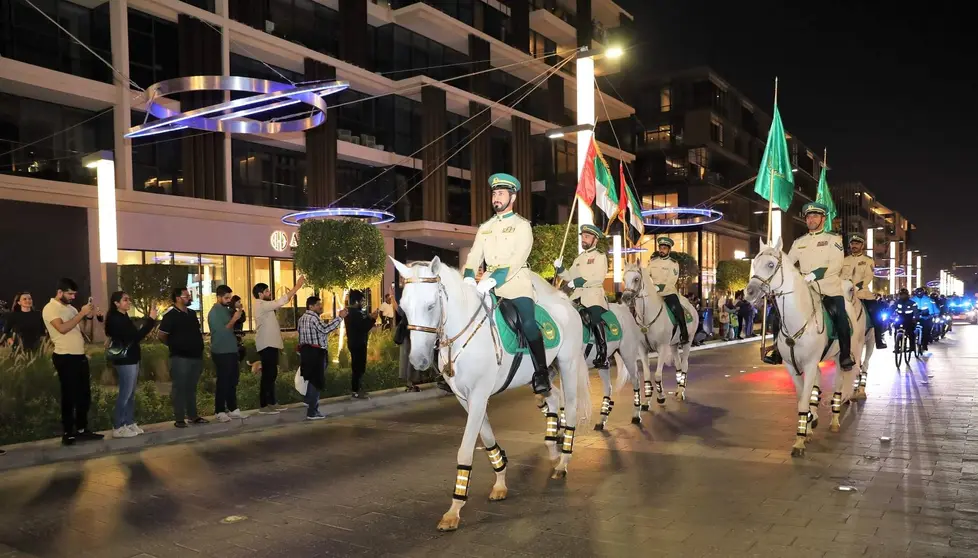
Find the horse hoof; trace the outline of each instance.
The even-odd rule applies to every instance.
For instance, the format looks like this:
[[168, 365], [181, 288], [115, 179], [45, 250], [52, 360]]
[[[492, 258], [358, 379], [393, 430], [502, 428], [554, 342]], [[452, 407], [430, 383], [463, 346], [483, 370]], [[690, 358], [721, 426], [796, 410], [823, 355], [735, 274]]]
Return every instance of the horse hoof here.
[[839, 433], [841, 430], [841, 426], [837, 424], [831, 424], [829, 428], [829, 431], [833, 433]]
[[489, 501], [498, 501], [505, 500], [507, 496], [508, 491], [507, 487], [503, 487], [499, 488], [493, 487], [493, 488], [489, 496]]
[[811, 430], [817, 429], [819, 422], [818, 418], [815, 418], [811, 423]]
[[636, 417], [632, 417], [631, 422], [633, 424], [641, 424], [642, 420], [641, 417], [640, 417], [634, 416]]
[[641, 410], [644, 411], [649, 411], [649, 405], [647, 404], [642, 404], [641, 406]]
[[567, 471], [565, 470], [555, 470], [552, 475], [550, 479], [556, 480], [565, 479], [567, 475]]
[[460, 519], [459, 516], [446, 513], [439, 522], [437, 527], [439, 531], [444, 532], [453, 531], [458, 529]]
[[594, 430], [597, 431], [603, 431], [604, 429], [604, 424], [602, 423], [598, 423], [594, 425]]
[[792, 451], [791, 456], [794, 457], [804, 457], [805, 455], [805, 448], [793, 448]]
[[661, 398], [657, 398], [657, 403], [660, 405], [665, 405], [666, 401], [665, 397], [659, 397]]

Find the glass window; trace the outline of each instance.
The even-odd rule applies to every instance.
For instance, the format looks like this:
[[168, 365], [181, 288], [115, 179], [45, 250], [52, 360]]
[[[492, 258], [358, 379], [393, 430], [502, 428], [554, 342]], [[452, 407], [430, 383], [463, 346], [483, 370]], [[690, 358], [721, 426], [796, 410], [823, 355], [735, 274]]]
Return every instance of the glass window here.
[[[273, 298], [277, 298], [287, 293], [295, 284], [294, 263], [290, 260], [276, 260], [272, 261], [273, 269]], [[284, 329], [296, 329], [296, 309], [294, 303], [282, 307], [278, 312], [279, 324]]]
[[272, 287], [271, 270], [271, 266], [270, 259], [265, 257], [252, 257], [250, 260], [250, 268], [251, 284], [264, 283]]
[[233, 139], [232, 144], [232, 181], [233, 199], [235, 203], [295, 209], [307, 207], [305, 157], [304, 153]]
[[133, 81], [144, 88], [153, 83], [179, 76], [178, 50], [174, 47], [178, 40], [176, 23], [172, 22], [129, 8], [128, 13], [128, 36], [129, 42], [130, 76]]
[[154, 252], [150, 251], [145, 253], [145, 263], [150, 264], [162, 264], [166, 265], [173, 264], [173, 253], [169, 252]]
[[711, 130], [711, 140], [718, 145], [722, 147], [724, 143], [723, 125], [718, 118], [712, 118], [710, 130]]
[[447, 189], [447, 219], [449, 223], [464, 225], [471, 225], [471, 203], [470, 182], [459, 178], [449, 177]]
[[[224, 257], [220, 255], [200, 255], [200, 269], [196, 286], [199, 292], [201, 313], [205, 333], [210, 331], [207, 322], [207, 314], [217, 301], [216, 290], [218, 286], [226, 284], [225, 273]], [[180, 254], [176, 254], [176, 261], [180, 262]]]
[[[0, 5], [0, 56], [17, 60], [29, 64], [108, 83], [113, 81], [112, 71], [94, 55], [50, 22], [47, 18], [25, 2], [18, 0], [1, 0]], [[107, 2], [93, 9], [65, 0], [35, 1], [40, 9], [106, 60], [112, 60], [109, 15]]]
[[142, 251], [124, 250], [118, 250], [118, 265], [143, 265], [143, 255]]
[[660, 112], [670, 112], [671, 108], [671, 87], [667, 86], [663, 86], [660, 91]]
[[[164, 137], [153, 135], [153, 136], [132, 139], [133, 186], [135, 190], [155, 193], [177, 195], [181, 195], [183, 182], [182, 171], [182, 157], [180, 137]], [[138, 111], [132, 111], [131, 116], [134, 125], [144, 122], [146, 114]]]
[[245, 325], [245, 329], [252, 330], [256, 327], [253, 320], [252, 293], [253, 284], [249, 281], [248, 258], [244, 256], [226, 256], [226, 283], [233, 291], [237, 295], [241, 298], [244, 309], [247, 315]]
[[652, 130], [646, 132], [646, 143], [665, 143], [671, 141], [672, 133], [672, 127], [668, 124], [658, 125], [658, 129]]

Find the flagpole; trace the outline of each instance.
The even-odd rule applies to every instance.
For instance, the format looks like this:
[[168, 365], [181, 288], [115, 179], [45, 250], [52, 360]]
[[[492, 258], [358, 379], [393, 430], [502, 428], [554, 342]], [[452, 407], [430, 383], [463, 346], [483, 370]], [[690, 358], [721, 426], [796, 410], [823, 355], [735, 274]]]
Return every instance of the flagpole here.
[[[568, 221], [565, 230], [565, 232], [561, 246], [560, 252], [558, 253], [557, 258], [562, 259], [568, 238], [575, 211], [579, 203], [579, 198], [575, 193], [574, 200], [570, 209]], [[555, 273], [553, 284], [556, 286], [559, 280], [559, 275]]]
[[[770, 169], [769, 183], [769, 199], [768, 216], [767, 239], [767, 244], [772, 244], [773, 200], [774, 169], [769, 159], [768, 161]], [[768, 311], [768, 296], [764, 297], [764, 308], [762, 314], [762, 330], [761, 335], [762, 339], [761, 348], [761, 353], [762, 359], [766, 352], [767, 319]], [[778, 76], [775, 77], [774, 100], [774, 110], [777, 111], [778, 83]]]

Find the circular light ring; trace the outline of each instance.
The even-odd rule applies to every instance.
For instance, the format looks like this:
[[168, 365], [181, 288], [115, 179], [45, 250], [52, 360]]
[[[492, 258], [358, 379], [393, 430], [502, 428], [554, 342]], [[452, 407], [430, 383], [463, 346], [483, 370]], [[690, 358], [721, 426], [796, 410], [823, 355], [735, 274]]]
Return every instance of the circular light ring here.
[[[649, 250], [645, 248], [635, 247], [631, 247], [633, 248], [622, 249], [620, 254], [625, 255], [639, 253], [647, 252]], [[612, 255], [614, 254], [614, 250], [610, 250], [606, 253]]]
[[364, 220], [373, 225], [380, 225], [394, 221], [394, 215], [387, 211], [375, 209], [357, 208], [329, 207], [299, 211], [284, 215], [281, 220], [284, 224], [299, 227], [304, 221], [313, 220], [356, 218]]
[[[716, 222], [723, 218], [723, 214], [719, 211], [713, 209], [674, 207], [643, 210], [642, 214], [646, 226], [674, 228], [699, 226]], [[665, 215], [674, 215], [674, 218], [659, 218]]]
[[[874, 268], [874, 277], [889, 277], [890, 268], [887, 266], [882, 266]], [[907, 277], [905, 268], [901, 266], [895, 267], [894, 277]]]
[[[205, 131], [253, 134], [272, 134], [304, 131], [319, 125], [326, 120], [327, 103], [320, 97], [339, 92], [349, 87], [349, 82], [336, 80], [312, 82], [298, 86], [268, 80], [233, 76], [191, 76], [162, 81], [152, 85], [145, 91], [149, 101], [145, 110], [160, 120], [132, 127], [125, 137], [130, 138], [141, 137], [191, 128]], [[187, 111], [172, 110], [160, 104], [159, 99], [179, 93], [207, 91], [238, 92], [256, 93], [255, 95]], [[281, 121], [262, 121], [249, 119], [245, 117], [301, 103], [308, 105], [312, 113], [306, 118]]]
[[927, 288], [939, 288], [940, 286], [940, 281], [938, 280], [934, 280], [930, 281], [925, 284]]

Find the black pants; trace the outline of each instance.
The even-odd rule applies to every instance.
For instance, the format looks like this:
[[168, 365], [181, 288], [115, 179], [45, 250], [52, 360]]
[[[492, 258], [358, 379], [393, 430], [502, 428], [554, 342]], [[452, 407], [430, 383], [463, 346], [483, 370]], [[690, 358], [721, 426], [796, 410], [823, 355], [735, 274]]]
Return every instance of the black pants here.
[[349, 345], [349, 350], [351, 358], [352, 380], [352, 390], [355, 394], [361, 390], [362, 379], [365, 373], [367, 354], [367, 346]]
[[61, 411], [62, 427], [65, 434], [74, 434], [79, 431], [87, 429], [87, 415], [89, 411], [91, 402], [90, 372], [88, 358], [84, 355], [69, 355], [53, 354], [52, 360], [59, 379], [61, 392]]
[[320, 391], [325, 390], [325, 371], [328, 360], [328, 355], [327, 350], [309, 345], [302, 345], [299, 350], [300, 358], [300, 368], [302, 372], [302, 377]]
[[275, 385], [278, 372], [279, 348], [267, 347], [259, 351], [262, 371], [261, 370], [260, 393], [260, 407], [276, 405]]
[[842, 296], [824, 296], [823, 303], [826, 308], [830, 308], [834, 307], [835, 313], [834, 323], [840, 347], [840, 358], [844, 359], [851, 358], [851, 331], [845, 305], [845, 298]]
[[921, 318], [922, 335], [922, 339], [921, 341], [923, 350], [927, 350], [932, 340], [933, 321], [933, 317], [928, 317], [924, 318]]
[[212, 359], [215, 365], [216, 373], [215, 408], [215, 414], [234, 411], [238, 409], [236, 393], [240, 372], [236, 353], [212, 354]]

